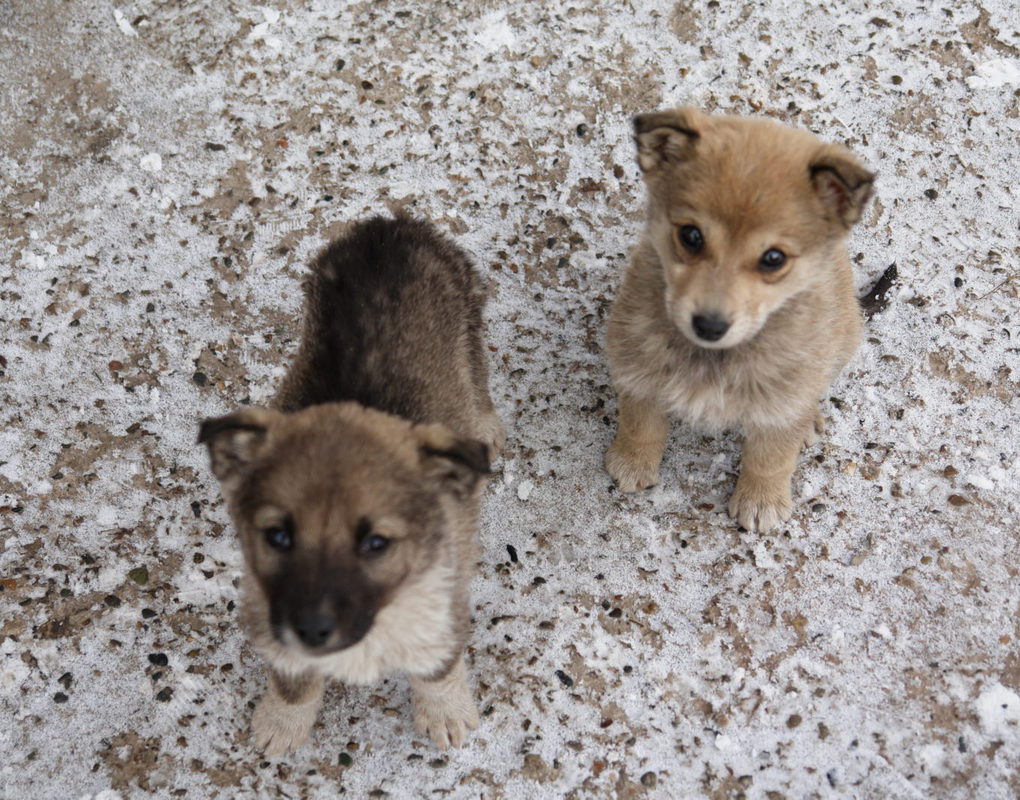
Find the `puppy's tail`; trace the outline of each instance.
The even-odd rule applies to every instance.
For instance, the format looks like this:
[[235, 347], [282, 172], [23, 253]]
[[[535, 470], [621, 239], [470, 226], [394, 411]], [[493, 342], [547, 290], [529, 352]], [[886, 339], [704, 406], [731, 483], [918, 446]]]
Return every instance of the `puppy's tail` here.
[[873, 316], [886, 308], [890, 291], [895, 284], [899, 273], [895, 261], [885, 270], [873, 286], [858, 299], [866, 319], [870, 320]]

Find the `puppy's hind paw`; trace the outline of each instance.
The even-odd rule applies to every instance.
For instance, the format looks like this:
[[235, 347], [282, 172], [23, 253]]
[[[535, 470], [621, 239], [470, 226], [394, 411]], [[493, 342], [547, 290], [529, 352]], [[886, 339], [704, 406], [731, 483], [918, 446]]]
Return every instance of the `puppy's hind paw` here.
[[792, 515], [793, 505], [788, 482], [779, 483], [746, 478], [742, 475], [738, 480], [736, 488], [729, 501], [728, 510], [730, 516], [737, 521], [740, 526], [751, 532], [767, 532], [789, 519]]
[[277, 756], [298, 748], [308, 740], [317, 715], [318, 703], [310, 703], [303, 705], [292, 705], [284, 703], [267, 693], [258, 704], [253, 715], [251, 724], [253, 744], [268, 756]]
[[605, 467], [619, 490], [627, 494], [652, 488], [658, 481], [659, 465], [661, 461], [661, 452], [658, 448], [636, 449], [625, 449], [614, 442], [605, 455]]

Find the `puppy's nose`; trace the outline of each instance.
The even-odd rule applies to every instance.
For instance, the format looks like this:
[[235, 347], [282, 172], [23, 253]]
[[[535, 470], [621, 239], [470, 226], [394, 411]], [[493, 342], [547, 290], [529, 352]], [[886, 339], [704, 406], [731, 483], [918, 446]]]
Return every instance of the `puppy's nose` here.
[[336, 618], [316, 610], [300, 612], [294, 622], [295, 631], [302, 642], [310, 648], [317, 648], [323, 646], [337, 627]]
[[707, 341], [717, 341], [726, 333], [730, 326], [730, 323], [718, 314], [699, 314], [692, 317], [692, 326], [697, 336]]

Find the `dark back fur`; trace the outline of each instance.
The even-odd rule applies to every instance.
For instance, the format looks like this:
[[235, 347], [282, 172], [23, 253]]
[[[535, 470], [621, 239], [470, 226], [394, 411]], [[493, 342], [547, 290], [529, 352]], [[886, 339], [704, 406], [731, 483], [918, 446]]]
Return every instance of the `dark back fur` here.
[[316, 404], [351, 400], [416, 422], [439, 421], [462, 430], [464, 401], [476, 393], [475, 385], [484, 384], [485, 366], [481, 338], [484, 297], [480, 282], [467, 255], [429, 223], [402, 215], [393, 220], [378, 216], [355, 224], [347, 234], [332, 243], [317, 258], [306, 281], [306, 319], [301, 348], [277, 398], [277, 407], [288, 412]]

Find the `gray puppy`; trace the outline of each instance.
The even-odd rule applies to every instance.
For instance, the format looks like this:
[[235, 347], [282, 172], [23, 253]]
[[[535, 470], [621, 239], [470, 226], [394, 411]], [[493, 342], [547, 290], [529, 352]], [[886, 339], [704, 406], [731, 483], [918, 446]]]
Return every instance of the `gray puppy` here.
[[490, 399], [482, 332], [483, 288], [467, 256], [430, 224], [399, 215], [394, 221], [378, 217], [356, 224], [317, 258], [306, 284], [306, 317], [302, 344], [272, 409], [250, 408], [203, 422], [200, 433], [230, 509], [244, 554], [243, 622], [252, 643], [268, 663], [269, 685], [251, 720], [256, 744], [272, 755], [300, 746], [311, 733], [327, 677], [364, 684], [394, 673], [408, 674], [414, 693], [416, 727], [441, 747], [461, 745], [479, 719], [462, 660], [469, 628], [469, 584], [476, 565], [479, 500], [491, 456], [503, 445], [503, 430]]

